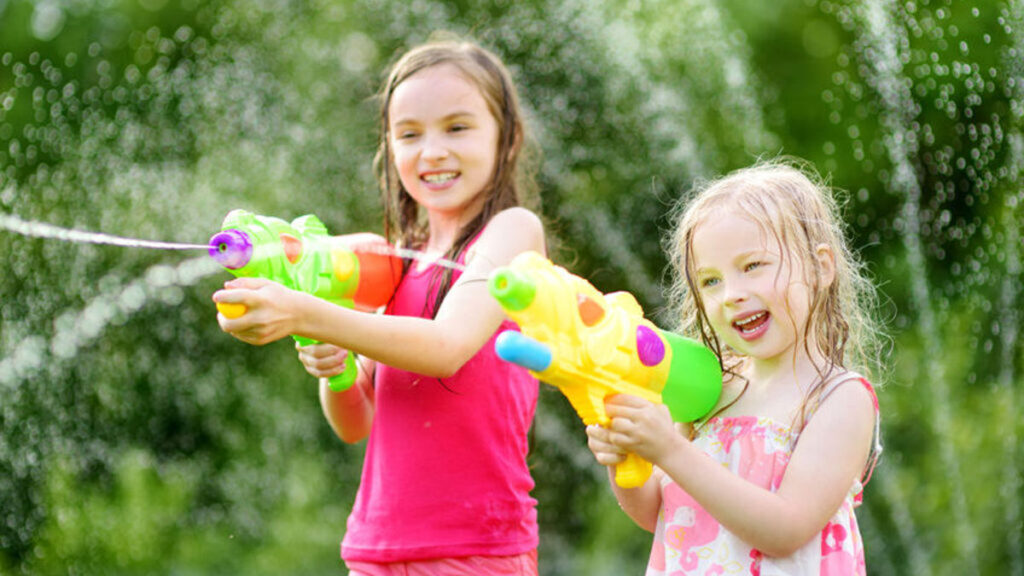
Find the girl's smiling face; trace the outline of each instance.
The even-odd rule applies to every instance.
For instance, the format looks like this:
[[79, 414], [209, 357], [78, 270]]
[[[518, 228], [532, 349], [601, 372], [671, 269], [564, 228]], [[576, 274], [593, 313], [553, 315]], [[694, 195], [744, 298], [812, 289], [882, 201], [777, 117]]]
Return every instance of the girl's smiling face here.
[[395, 87], [389, 107], [388, 136], [398, 174], [405, 189], [433, 217], [455, 218], [461, 222], [471, 219], [481, 208], [485, 199], [480, 193], [490, 183], [495, 169], [499, 127], [478, 87], [470, 81], [453, 64], [441, 64], [420, 70]]
[[779, 361], [794, 357], [804, 346], [795, 346], [802, 338], [809, 311], [809, 292], [801, 262], [762, 226], [733, 209], [718, 209], [694, 229], [692, 240], [697, 290], [712, 328], [723, 342], [738, 353], [760, 361]]

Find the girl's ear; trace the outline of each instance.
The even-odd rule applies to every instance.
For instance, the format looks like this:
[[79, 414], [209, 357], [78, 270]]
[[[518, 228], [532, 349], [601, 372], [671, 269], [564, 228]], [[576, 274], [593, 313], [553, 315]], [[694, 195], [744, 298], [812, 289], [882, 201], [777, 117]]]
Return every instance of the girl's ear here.
[[836, 273], [835, 256], [833, 250], [829, 245], [822, 243], [817, 246], [815, 250], [815, 257], [818, 263], [819, 284], [822, 289], [828, 288], [834, 282]]

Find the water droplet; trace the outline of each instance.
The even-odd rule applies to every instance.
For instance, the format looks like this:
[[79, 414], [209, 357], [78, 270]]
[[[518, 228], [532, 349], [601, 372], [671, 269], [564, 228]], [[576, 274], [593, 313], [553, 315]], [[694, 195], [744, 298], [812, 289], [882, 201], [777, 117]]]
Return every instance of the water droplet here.
[[33, 35], [40, 40], [47, 41], [54, 39], [62, 31], [65, 21], [65, 15], [61, 6], [56, 2], [52, 0], [43, 0], [35, 5], [31, 20], [31, 26]]

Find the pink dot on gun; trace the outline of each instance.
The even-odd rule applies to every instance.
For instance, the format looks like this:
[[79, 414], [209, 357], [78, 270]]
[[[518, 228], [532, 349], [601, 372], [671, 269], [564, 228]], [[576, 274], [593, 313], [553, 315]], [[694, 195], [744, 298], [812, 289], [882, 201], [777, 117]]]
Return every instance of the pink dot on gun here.
[[653, 330], [646, 326], [641, 325], [637, 329], [637, 349], [639, 358], [642, 364], [649, 367], [657, 365], [664, 359], [665, 353], [665, 346], [658, 334]]

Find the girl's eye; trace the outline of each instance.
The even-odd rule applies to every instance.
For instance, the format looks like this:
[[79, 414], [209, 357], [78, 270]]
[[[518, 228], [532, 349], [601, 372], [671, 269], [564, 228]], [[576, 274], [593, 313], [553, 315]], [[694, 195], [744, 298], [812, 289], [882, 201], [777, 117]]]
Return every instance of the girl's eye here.
[[764, 263], [759, 261], [755, 261], [749, 263], [744, 266], [744, 271], [748, 272], [753, 270], [759, 267], [763, 266]]
[[417, 133], [413, 131], [403, 131], [398, 134], [398, 139], [403, 140], [413, 138], [417, 136]]
[[464, 131], [469, 129], [468, 125], [462, 124], [455, 124], [457, 125], [452, 125], [449, 129], [449, 131], [454, 132], [459, 132]]
[[705, 278], [700, 281], [700, 288], [709, 288], [715, 286], [719, 283], [719, 278], [708, 277], [710, 278]]

